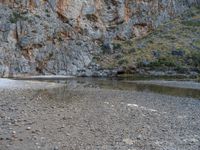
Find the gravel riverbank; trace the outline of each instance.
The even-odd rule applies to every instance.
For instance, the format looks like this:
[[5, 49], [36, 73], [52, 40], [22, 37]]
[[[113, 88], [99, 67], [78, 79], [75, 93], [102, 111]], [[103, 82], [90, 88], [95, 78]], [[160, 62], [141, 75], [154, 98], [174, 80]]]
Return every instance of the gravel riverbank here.
[[167, 150], [196, 150], [200, 149], [200, 101], [196, 99], [163, 95], [159, 94], [143, 92], [114, 90], [108, 89], [86, 88], [77, 88], [71, 89], [63, 87], [39, 90], [25, 89], [0, 89], [0, 150], [35, 150], [39, 149], [44, 150], [81, 150], [86, 149], [113, 150]]

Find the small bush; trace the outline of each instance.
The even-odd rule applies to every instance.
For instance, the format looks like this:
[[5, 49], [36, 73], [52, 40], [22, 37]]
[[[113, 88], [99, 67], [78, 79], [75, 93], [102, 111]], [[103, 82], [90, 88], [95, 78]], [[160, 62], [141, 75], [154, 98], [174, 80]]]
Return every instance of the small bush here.
[[187, 26], [193, 26], [200, 27], [200, 21], [198, 20], [191, 20], [187, 21], [183, 21], [182, 23]]
[[134, 48], [130, 48], [132, 49], [128, 49], [128, 54], [130, 54], [136, 52], [136, 49]]
[[118, 61], [119, 66], [120, 65], [124, 65], [128, 64], [128, 60], [124, 59], [122, 59]]
[[192, 62], [194, 66], [200, 68], [200, 52], [193, 52], [191, 56]]
[[93, 56], [93, 60], [98, 61], [102, 60], [101, 59], [100, 56]]
[[47, 9], [44, 10], [46, 11], [44, 12], [49, 13], [49, 10]]
[[39, 15], [35, 14], [35, 17], [40, 18], [41, 18]]
[[117, 50], [123, 48], [122, 47], [121, 44], [117, 43], [113, 43], [113, 49], [116, 49], [114, 50], [118, 49]]
[[124, 42], [125, 44], [131, 46], [132, 45], [132, 41], [130, 40], [128, 40]]
[[169, 58], [169, 60], [166, 58], [160, 58], [154, 61], [149, 63], [150, 64], [145, 64], [142, 62], [139, 63], [139, 66], [144, 67], [149, 67], [153, 69], [157, 68], [161, 68], [165, 67], [163, 68], [168, 67], [176, 67], [177, 66], [172, 60], [171, 62]]
[[13, 13], [10, 17], [10, 19], [9, 19], [11, 23], [15, 23], [20, 20], [27, 20], [28, 18], [24, 16], [21, 16], [23, 15], [18, 12], [13, 12]]
[[198, 41], [193, 42], [193, 45], [196, 47], [200, 48], [200, 40], [196, 40]]
[[119, 59], [122, 58], [122, 55], [119, 54], [115, 56], [115, 59]]
[[46, 14], [47, 17], [50, 17], [50, 14]]
[[197, 81], [200, 82], [200, 74], [197, 78]]
[[87, 19], [93, 22], [97, 22], [98, 21], [98, 17], [96, 15], [92, 14], [87, 14], [86, 17]]
[[111, 49], [110, 45], [108, 44], [103, 44], [101, 45], [101, 49], [104, 55], [105, 54], [110, 54], [112, 50]]
[[175, 69], [178, 73], [187, 73], [189, 69], [187, 67], [181, 66], [176, 66]]

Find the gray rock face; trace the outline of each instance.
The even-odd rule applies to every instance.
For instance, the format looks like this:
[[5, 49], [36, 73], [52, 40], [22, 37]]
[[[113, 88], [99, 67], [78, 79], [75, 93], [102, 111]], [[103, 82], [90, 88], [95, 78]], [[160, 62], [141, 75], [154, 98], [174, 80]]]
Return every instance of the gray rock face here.
[[49, 0], [45, 1], [41, 0], [0, 0], [0, 76], [34, 75], [41, 74], [75, 75], [98, 76], [110, 74], [109, 71], [102, 72], [101, 68], [94, 65], [92, 65], [92, 55], [101, 52], [101, 45], [106, 46], [112, 54], [112, 47], [111, 42], [115, 39], [120, 39], [125, 40], [134, 37], [145, 36], [151, 29], [155, 28], [163, 22], [168, 20], [183, 12], [191, 6], [200, 4], [200, 0], [186, 0], [182, 1], [178, 0], [154, 0], [150, 1], [142, 0], [61, 0]]

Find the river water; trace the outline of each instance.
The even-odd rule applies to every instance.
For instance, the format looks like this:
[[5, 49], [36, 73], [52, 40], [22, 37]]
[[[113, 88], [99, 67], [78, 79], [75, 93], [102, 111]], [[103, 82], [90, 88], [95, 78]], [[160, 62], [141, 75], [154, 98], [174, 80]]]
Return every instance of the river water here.
[[[161, 79], [155, 81], [160, 82], [160, 84], [154, 84], [153, 80], [147, 80], [150, 79], [154, 79], [156, 78], [152, 78], [148, 77], [150, 78], [72, 78], [66, 79], [52, 78], [47, 80], [43, 79], [33, 79], [35, 80], [52, 82], [65, 84], [67, 88], [71, 89], [74, 88], [78, 88], [82, 87], [89, 88], [98, 88], [102, 89], [119, 90], [135, 91], [146, 92], [158, 93], [161, 94], [174, 96], [183, 97], [193, 98], [200, 99], [200, 88], [195, 89], [196, 88], [192, 88], [194, 83], [195, 84], [199, 84], [198, 86], [200, 87], [200, 83], [199, 83], [192, 81], [188, 81], [183, 79], [179, 80], [175, 79]], [[176, 84], [181, 83], [186, 81], [187, 85], [190, 84], [192, 85], [188, 87], [183, 84], [181, 87], [177, 87]], [[162, 84], [164, 80], [165, 83], [173, 81], [173, 86], [169, 86], [164, 84]], [[152, 81], [152, 83], [151, 84], [147, 81]], [[144, 81], [141, 83], [136, 81]], [[142, 79], [144, 80], [139, 80]]]

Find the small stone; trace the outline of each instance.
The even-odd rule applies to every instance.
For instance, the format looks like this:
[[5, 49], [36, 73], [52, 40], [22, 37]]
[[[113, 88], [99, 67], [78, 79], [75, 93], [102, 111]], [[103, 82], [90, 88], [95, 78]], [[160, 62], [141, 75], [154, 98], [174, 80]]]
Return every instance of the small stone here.
[[124, 142], [129, 145], [131, 145], [135, 142], [131, 139], [123, 139], [123, 143]]
[[55, 145], [54, 150], [58, 150], [60, 149], [56, 146]]
[[37, 133], [35, 132], [37, 131], [32, 131], [33, 134]]
[[141, 140], [142, 139], [142, 135], [139, 135], [137, 138], [137, 140]]
[[41, 140], [45, 140], [45, 137], [41, 137]]
[[27, 130], [31, 130], [31, 127], [27, 127]]
[[12, 131], [12, 134], [16, 134], [16, 131]]
[[34, 138], [32, 139], [37, 140], [37, 137], [35, 136], [32, 137]]
[[65, 134], [68, 136], [70, 136], [70, 134], [68, 133]]

